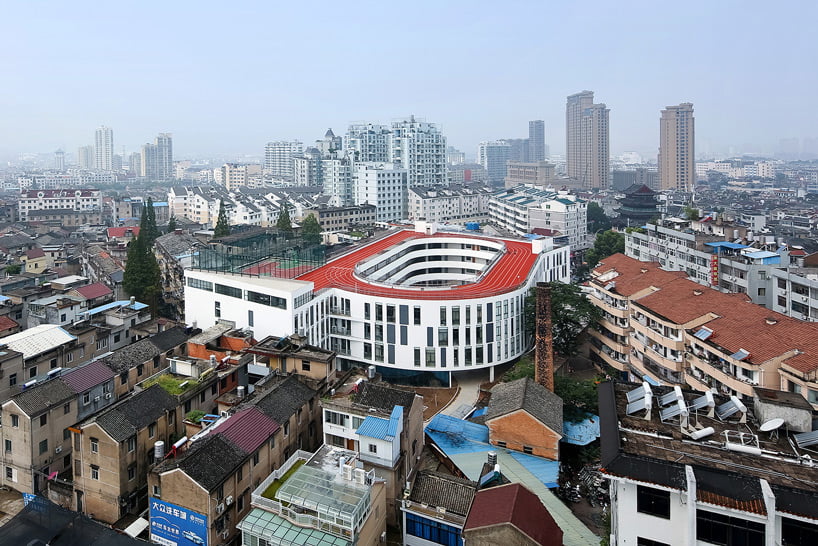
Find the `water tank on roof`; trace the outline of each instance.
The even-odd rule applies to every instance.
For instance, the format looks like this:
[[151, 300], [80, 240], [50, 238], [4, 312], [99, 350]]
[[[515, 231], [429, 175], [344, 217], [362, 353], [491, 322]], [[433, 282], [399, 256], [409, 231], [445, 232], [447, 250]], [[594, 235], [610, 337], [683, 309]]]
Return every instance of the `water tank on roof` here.
[[370, 379], [374, 379], [376, 374], [376, 366], [372, 365], [369, 365], [367, 369], [367, 377]]
[[161, 461], [164, 457], [164, 441], [157, 441], [154, 445], [154, 459], [157, 461]]
[[480, 226], [479, 222], [467, 222], [465, 225], [466, 229], [470, 231], [478, 231], [480, 230]]

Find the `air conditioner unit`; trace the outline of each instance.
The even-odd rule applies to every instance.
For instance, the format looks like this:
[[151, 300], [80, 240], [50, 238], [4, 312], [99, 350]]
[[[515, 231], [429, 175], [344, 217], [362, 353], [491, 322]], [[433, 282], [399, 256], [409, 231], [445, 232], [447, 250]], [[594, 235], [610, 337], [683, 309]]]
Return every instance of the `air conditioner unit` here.
[[98, 402], [100, 400], [100, 396], [95, 396], [94, 398], [94, 402]]
[[112, 394], [110, 393], [105, 393], [104, 397], [105, 397], [106, 401], [107, 400], [112, 398]]
[[221, 503], [217, 505], [216, 510], [217, 514], [219, 514], [223, 513], [225, 508], [224, 503]]
[[233, 496], [228, 496], [227, 498], [226, 496], [225, 502], [226, 506], [231, 506], [233, 503]]
[[62, 446], [57, 446], [55, 449], [55, 454], [57, 454], [61, 453], [62, 449]]

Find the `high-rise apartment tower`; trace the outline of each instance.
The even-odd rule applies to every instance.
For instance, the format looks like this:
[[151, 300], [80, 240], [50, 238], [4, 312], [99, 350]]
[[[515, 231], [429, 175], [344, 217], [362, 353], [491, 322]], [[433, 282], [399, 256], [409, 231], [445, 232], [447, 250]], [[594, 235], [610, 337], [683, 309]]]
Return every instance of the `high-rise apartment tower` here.
[[534, 120], [529, 122], [529, 129], [528, 144], [529, 148], [528, 157], [528, 162], [536, 162], [543, 161], [547, 158], [545, 139], [545, 126], [543, 120]]
[[102, 171], [113, 171], [113, 165], [114, 148], [113, 137], [113, 132], [110, 127], [101, 126], [96, 130], [95, 137], [95, 148], [96, 152], [95, 161], [95, 169]]
[[669, 106], [661, 111], [660, 124], [660, 142], [658, 158], [660, 189], [665, 190], [671, 190], [692, 191], [695, 181], [695, 136], [693, 110], [693, 103], [683, 103], [676, 106]]
[[567, 175], [579, 181], [582, 188], [597, 189], [606, 189], [610, 186], [609, 157], [609, 110], [605, 104], [594, 104], [593, 91], [584, 91], [567, 97], [566, 118], [566, 161]]

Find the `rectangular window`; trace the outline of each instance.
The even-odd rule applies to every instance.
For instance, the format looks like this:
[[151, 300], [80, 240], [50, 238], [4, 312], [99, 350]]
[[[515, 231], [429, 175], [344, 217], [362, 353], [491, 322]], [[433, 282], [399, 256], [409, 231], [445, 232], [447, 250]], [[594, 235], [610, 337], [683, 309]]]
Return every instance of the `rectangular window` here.
[[447, 324], [447, 312], [446, 307], [442, 306], [439, 308], [440, 318], [440, 325], [442, 326], [446, 326]]
[[637, 546], [670, 546], [669, 544], [641, 537], [637, 537]]
[[458, 527], [451, 526], [435, 520], [420, 516], [407, 512], [406, 515], [406, 534], [418, 537], [427, 541], [448, 546], [457, 546], [463, 544], [461, 537], [461, 531]]
[[364, 319], [366, 320], [370, 320], [371, 316], [371, 314], [370, 303], [364, 303]]
[[433, 348], [426, 348], [426, 357], [425, 361], [427, 367], [434, 367], [436, 362], [435, 355], [435, 349]]
[[395, 323], [396, 321], [396, 310], [395, 305], [388, 304], [386, 307], [386, 318], [387, 322], [391, 323]]
[[787, 545], [818, 544], [818, 525], [787, 518], [781, 518], [782, 526], [782, 544]]
[[189, 277], [187, 280], [187, 285], [190, 287], [209, 291], [213, 291], [213, 285], [211, 282]]
[[458, 306], [453, 306], [451, 310], [451, 321], [453, 326], [457, 326], [460, 325], [460, 307]]
[[91, 479], [95, 480], [99, 480], [99, 467], [95, 465], [90, 465], [91, 471]]
[[506, 448], [506, 442], [504, 441], [498, 441], [497, 443], [498, 447]]
[[47, 440], [42, 440], [39, 444], [39, 454], [43, 454], [47, 452], [48, 450], [48, 440], [46, 439]]
[[372, 360], [372, 344], [370, 343], [364, 343], [364, 358], [368, 360]]
[[524, 444], [523, 448], [523, 452], [527, 454], [533, 454], [533, 448], [530, 446], [525, 446]]
[[242, 299], [242, 289], [220, 284], [215, 284], [215, 292], [220, 294], [239, 299]]
[[364, 326], [364, 339], [371, 339], [371, 324], [369, 323], [365, 323]]
[[670, 492], [650, 487], [638, 485], [637, 488], [637, 512], [667, 519], [670, 519]]
[[248, 326], [253, 327], [254, 327], [254, 317], [253, 310], [248, 310]]
[[149, 438], [153, 438], [155, 436], [156, 432], [156, 425], [156, 423], [149, 424], [148, 429]]
[[739, 545], [746, 546], [765, 546], [765, 524], [703, 510], [696, 510], [696, 535], [697, 540], [713, 544], [727, 546]]
[[413, 324], [416, 325], [420, 325], [421, 323], [421, 309], [419, 306], [415, 306], [413, 310]]
[[348, 421], [348, 415], [328, 410], [325, 410], [325, 422], [344, 427], [347, 427]]
[[128, 438], [127, 443], [127, 448], [128, 452], [132, 452], [135, 451], [136, 443], [136, 436], [132, 436]]
[[448, 346], [448, 328], [443, 327], [438, 329], [438, 345], [443, 347]]
[[216, 318], [220, 318], [221, 316], [221, 306], [219, 301], [215, 301], [214, 304], [214, 314]]
[[414, 350], [414, 365], [419, 367], [420, 365], [421, 367], [421, 351], [419, 347], [415, 347]]
[[368, 448], [369, 453], [377, 454], [377, 446], [374, 444], [370, 444], [369, 443]]
[[310, 362], [306, 360], [302, 360], [302, 371], [309, 372], [311, 369], [311, 364]]
[[5, 439], [4, 444], [4, 448], [6, 453], [11, 453], [12, 451], [12, 441], [9, 439]]
[[381, 304], [376, 304], [375, 309], [375, 320], [378, 321], [383, 321], [383, 305]]
[[375, 343], [375, 349], [374, 353], [375, 359], [378, 362], [383, 362], [384, 360], [384, 348], [383, 344], [379, 343]]
[[11, 416], [11, 426], [15, 428], [19, 428], [19, 416], [14, 414], [12, 415]]
[[131, 464], [128, 468], [128, 481], [131, 481], [135, 479], [136, 475], [136, 466]]
[[[246, 301], [262, 305], [284, 309], [287, 309], [287, 299], [247, 290], [246, 295]], [[239, 290], [238, 298], [241, 298], [241, 291]]]
[[48, 416], [47, 414], [43, 414], [40, 418], [40, 426], [47, 426]]
[[99, 453], [99, 440], [96, 438], [90, 438], [90, 449], [92, 453]]

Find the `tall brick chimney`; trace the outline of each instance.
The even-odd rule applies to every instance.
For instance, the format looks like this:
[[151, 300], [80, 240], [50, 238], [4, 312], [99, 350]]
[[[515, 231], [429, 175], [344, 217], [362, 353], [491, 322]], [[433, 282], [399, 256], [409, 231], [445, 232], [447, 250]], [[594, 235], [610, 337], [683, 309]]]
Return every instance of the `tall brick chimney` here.
[[535, 330], [535, 381], [552, 392], [554, 391], [554, 361], [551, 310], [551, 288], [547, 283], [539, 282], [536, 287]]

